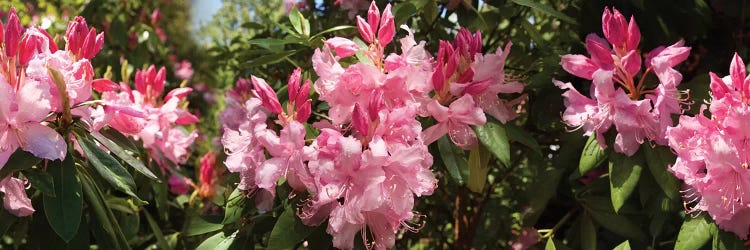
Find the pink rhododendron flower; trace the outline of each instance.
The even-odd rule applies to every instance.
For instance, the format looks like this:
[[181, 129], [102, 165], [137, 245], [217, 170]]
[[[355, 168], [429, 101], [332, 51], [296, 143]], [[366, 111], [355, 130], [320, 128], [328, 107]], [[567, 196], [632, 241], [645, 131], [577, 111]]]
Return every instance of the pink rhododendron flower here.
[[[525, 228], [521, 230], [521, 231], [517, 239], [510, 241], [509, 243], [512, 250], [525, 250], [530, 248], [535, 245], [540, 241], [540, 237], [537, 229], [533, 228]], [[514, 229], [514, 234], [516, 233]]]
[[[682, 79], [681, 74], [672, 68], [687, 58], [690, 48], [684, 47], [682, 40], [669, 47], [658, 47], [651, 51], [643, 61], [638, 48], [641, 35], [634, 18], [628, 22], [618, 10], [606, 8], [602, 18], [602, 28], [606, 39], [590, 33], [586, 38], [586, 48], [590, 55], [563, 55], [561, 59], [562, 67], [571, 74], [592, 81], [590, 96], [584, 95], [577, 91], [572, 84], [554, 81], [555, 85], [566, 91], [563, 95], [566, 109], [563, 115], [563, 122], [576, 129], [584, 129], [584, 135], [596, 134], [600, 146], [606, 147], [604, 135], [613, 125], [618, 132], [614, 141], [614, 151], [633, 156], [644, 141], [649, 140], [661, 145], [667, 144], [666, 135], [666, 128], [672, 125], [671, 114], [682, 114], [686, 99], [677, 88]], [[645, 89], [644, 80], [649, 73], [655, 73], [660, 83], [652, 89]], [[639, 74], [645, 65], [644, 74]]]
[[187, 194], [189, 191], [191, 182], [189, 178], [182, 176], [178, 174], [172, 174], [168, 180], [169, 190], [172, 193], [176, 195], [180, 195]]
[[9, 176], [0, 181], [0, 192], [4, 192], [3, 205], [4, 209], [14, 216], [21, 217], [25, 217], [31, 215], [35, 210], [32, 206], [31, 202], [26, 193], [24, 181], [13, 177]]
[[216, 194], [216, 187], [219, 183], [220, 173], [216, 167], [216, 156], [213, 152], [209, 151], [201, 158], [200, 163], [200, 171], [198, 193], [199, 196], [205, 199], [209, 199], [213, 198]]
[[193, 76], [194, 72], [192, 65], [189, 61], [185, 60], [180, 61], [182, 62], [178, 62], [174, 64], [174, 68], [175, 76], [179, 79], [183, 80], [187, 80], [191, 78]]
[[745, 64], [736, 53], [730, 65], [729, 75], [721, 78], [712, 72], [710, 85], [711, 89], [710, 114], [709, 118], [703, 115], [707, 106], [703, 105], [700, 113], [693, 117], [687, 116], [680, 116], [678, 125], [667, 129], [666, 133], [669, 145], [677, 155], [676, 162], [670, 168], [671, 172], [685, 183], [684, 199], [691, 206], [688, 212], [699, 211], [706, 211], [722, 229], [732, 232], [745, 241], [749, 233], [748, 219], [750, 215], [750, 192], [746, 192], [750, 187], [750, 177], [747, 170], [750, 150], [746, 142], [750, 137], [749, 122], [750, 114], [750, 89]]
[[370, 4], [365, 0], [335, 0], [334, 4], [339, 6], [342, 10], [344, 10], [348, 11], [348, 17], [351, 19], [355, 18], [356, 15], [361, 11], [367, 9]]

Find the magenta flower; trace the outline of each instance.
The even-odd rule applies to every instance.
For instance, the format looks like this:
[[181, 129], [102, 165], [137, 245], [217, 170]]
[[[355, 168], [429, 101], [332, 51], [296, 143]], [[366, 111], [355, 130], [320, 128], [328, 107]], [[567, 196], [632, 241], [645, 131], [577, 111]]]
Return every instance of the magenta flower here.
[[692, 205], [687, 212], [706, 211], [722, 229], [732, 232], [742, 239], [747, 239], [749, 233], [748, 218], [750, 218], [750, 192], [744, 192], [750, 188], [750, 176], [747, 171], [750, 158], [747, 141], [750, 136], [749, 124], [750, 118], [750, 88], [744, 62], [736, 53], [730, 65], [730, 74], [722, 79], [711, 72], [711, 100], [709, 108], [711, 115], [707, 117], [703, 115], [707, 106], [703, 105], [699, 114], [693, 117], [681, 116], [677, 126], [668, 128], [666, 132], [669, 145], [677, 155], [676, 163], [669, 169], [688, 186], [683, 192], [686, 203]]
[[[586, 48], [591, 56], [577, 55], [562, 55], [561, 62], [563, 69], [574, 75], [592, 81], [590, 97], [579, 93], [572, 84], [553, 81], [555, 85], [566, 91], [563, 95], [566, 109], [563, 115], [563, 122], [576, 129], [583, 129], [586, 136], [596, 133], [598, 142], [602, 147], [606, 147], [604, 134], [614, 125], [618, 133], [614, 142], [614, 150], [632, 156], [644, 141], [648, 140], [664, 146], [667, 142], [665, 134], [667, 127], [672, 125], [671, 115], [683, 113], [686, 98], [677, 88], [682, 79], [681, 74], [672, 68], [686, 59], [691, 48], [683, 46], [682, 40], [669, 47], [658, 47], [651, 51], [644, 61], [641, 57], [638, 48], [641, 34], [633, 17], [628, 23], [624, 16], [614, 8], [610, 11], [607, 7], [603, 13], [602, 26], [606, 40], [594, 34], [589, 34], [586, 38]], [[654, 72], [660, 82], [654, 89], [646, 89], [643, 83], [647, 74]], [[647, 68], [640, 74], [642, 66]]]

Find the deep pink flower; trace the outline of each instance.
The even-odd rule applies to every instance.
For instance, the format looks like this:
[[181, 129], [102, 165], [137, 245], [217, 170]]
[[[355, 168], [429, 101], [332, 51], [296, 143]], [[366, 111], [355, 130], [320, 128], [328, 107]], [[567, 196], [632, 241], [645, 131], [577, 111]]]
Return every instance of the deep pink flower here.
[[189, 191], [191, 182], [189, 178], [182, 176], [178, 174], [172, 174], [168, 180], [169, 190], [172, 193], [176, 195], [180, 195], [187, 194]]

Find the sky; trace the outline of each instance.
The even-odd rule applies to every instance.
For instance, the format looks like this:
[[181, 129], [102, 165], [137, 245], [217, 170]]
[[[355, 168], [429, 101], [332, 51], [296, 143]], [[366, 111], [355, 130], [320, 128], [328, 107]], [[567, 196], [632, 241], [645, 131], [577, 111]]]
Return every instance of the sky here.
[[192, 24], [194, 30], [196, 30], [202, 23], [206, 23], [210, 21], [215, 13], [219, 10], [222, 5], [221, 0], [192, 0], [192, 8], [191, 12]]

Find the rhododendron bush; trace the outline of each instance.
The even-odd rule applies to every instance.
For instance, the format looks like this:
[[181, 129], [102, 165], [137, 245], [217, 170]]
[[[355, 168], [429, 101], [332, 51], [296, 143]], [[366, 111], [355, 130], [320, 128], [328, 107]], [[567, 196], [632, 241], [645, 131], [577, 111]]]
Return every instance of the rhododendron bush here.
[[322, 1], [222, 1], [212, 18], [197, 1], [58, 1], [22, 2], [14, 0], [0, 3], [0, 231], [3, 235], [0, 248], [145, 249], [613, 249], [738, 249], [750, 244], [750, 208], [746, 120], [750, 119], [750, 77], [747, 73], [748, 44], [743, 34], [750, 20], [741, 1], [620, 1], [613, 3], [575, 0], [445, 1], [425, 0], [403, 1], [328, 0]]

